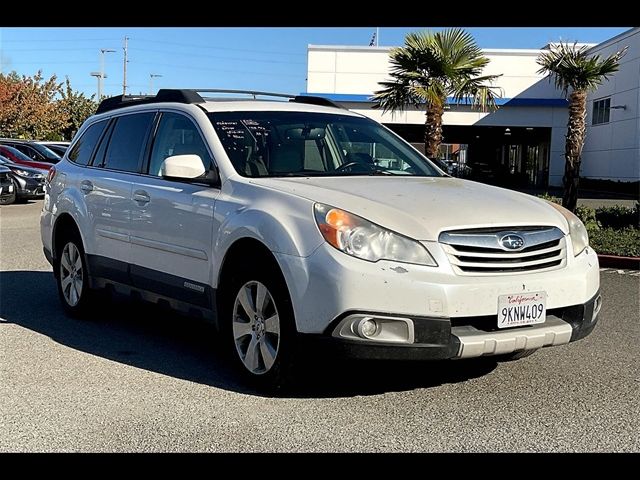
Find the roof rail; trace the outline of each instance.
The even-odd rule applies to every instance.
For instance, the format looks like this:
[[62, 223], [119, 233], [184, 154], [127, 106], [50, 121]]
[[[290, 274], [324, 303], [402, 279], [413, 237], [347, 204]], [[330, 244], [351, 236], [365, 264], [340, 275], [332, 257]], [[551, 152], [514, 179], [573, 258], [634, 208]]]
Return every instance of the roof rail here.
[[297, 95], [288, 101], [299, 103], [309, 104], [323, 106], [338, 108], [342, 109], [346, 109], [346, 108], [326, 98], [317, 96]]
[[102, 113], [116, 109], [136, 105], [161, 102], [172, 102], [190, 104], [199, 103], [203, 103], [204, 99], [194, 91], [190, 90], [166, 89], [160, 89], [155, 96], [149, 95], [120, 95], [104, 99], [97, 108], [96, 114]]
[[255, 100], [257, 96], [267, 96], [285, 98], [295, 98], [295, 95], [289, 94], [278, 93], [258, 91], [248, 90], [222, 89], [195, 89], [191, 91], [197, 92], [210, 93], [222, 93], [241, 94], [252, 95]]
[[124, 95], [116, 96], [104, 99], [97, 108], [96, 114], [98, 114], [124, 107], [145, 104], [161, 102], [172, 102], [190, 104], [204, 103], [206, 98], [201, 96], [198, 92], [205, 93], [224, 93], [252, 95], [255, 100], [257, 96], [267, 96], [283, 98], [287, 98], [291, 102], [309, 104], [339, 108], [345, 108], [324, 97], [277, 93], [247, 90], [215, 89], [160, 89], [155, 96], [149, 95]]

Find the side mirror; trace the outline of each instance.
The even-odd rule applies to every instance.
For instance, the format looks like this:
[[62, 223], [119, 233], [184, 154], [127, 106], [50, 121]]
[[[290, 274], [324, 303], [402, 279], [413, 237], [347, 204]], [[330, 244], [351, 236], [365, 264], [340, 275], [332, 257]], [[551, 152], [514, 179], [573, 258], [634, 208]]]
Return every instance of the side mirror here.
[[193, 179], [203, 175], [206, 170], [202, 161], [198, 155], [190, 154], [185, 155], [180, 155], [170, 156], [165, 159], [161, 165], [160, 172], [163, 177], [178, 179]]
[[167, 157], [161, 165], [160, 172], [163, 178], [174, 180], [189, 180], [214, 185], [218, 184], [219, 178], [216, 170], [211, 170], [207, 171], [200, 157], [194, 154], [187, 154], [183, 155], [176, 155]]

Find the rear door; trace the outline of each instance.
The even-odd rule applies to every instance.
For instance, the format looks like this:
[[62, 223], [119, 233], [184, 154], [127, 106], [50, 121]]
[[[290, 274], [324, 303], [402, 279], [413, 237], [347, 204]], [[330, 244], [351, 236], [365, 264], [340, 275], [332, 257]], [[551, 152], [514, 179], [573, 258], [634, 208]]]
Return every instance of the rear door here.
[[143, 170], [144, 175], [138, 177], [132, 191], [131, 242], [131, 275], [135, 286], [211, 309], [211, 283], [212, 237], [214, 204], [220, 190], [201, 183], [168, 180], [160, 177], [160, 165], [169, 155], [194, 154], [199, 156], [207, 169], [215, 168], [212, 156], [196, 123], [189, 117], [182, 113], [167, 111], [160, 114], [148, 161]]
[[128, 266], [131, 260], [131, 248], [130, 237], [132, 202], [132, 184], [140, 170], [155, 112], [146, 112], [119, 116], [112, 120], [93, 160], [92, 168], [84, 169], [84, 176], [80, 180], [80, 188], [83, 193], [92, 225], [95, 242], [89, 258], [92, 275], [106, 277], [124, 283], [129, 283]]

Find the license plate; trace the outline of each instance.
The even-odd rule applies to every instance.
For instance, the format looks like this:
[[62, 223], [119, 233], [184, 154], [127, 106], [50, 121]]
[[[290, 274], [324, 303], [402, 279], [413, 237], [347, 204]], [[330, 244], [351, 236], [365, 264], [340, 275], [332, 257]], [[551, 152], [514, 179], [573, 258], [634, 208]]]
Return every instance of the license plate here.
[[498, 297], [498, 328], [504, 328], [542, 323], [544, 323], [546, 318], [546, 292], [533, 292], [520, 294], [502, 295]]

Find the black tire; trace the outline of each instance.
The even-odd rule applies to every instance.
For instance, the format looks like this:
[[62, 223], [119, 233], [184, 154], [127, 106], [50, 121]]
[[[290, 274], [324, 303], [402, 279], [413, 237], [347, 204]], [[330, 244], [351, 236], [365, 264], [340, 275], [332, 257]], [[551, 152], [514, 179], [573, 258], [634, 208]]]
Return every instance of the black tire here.
[[[294, 372], [294, 360], [296, 356], [296, 333], [293, 309], [289, 293], [283, 276], [275, 261], [264, 261], [248, 259], [241, 265], [233, 265], [234, 270], [225, 280], [226, 284], [220, 292], [223, 296], [220, 300], [220, 331], [226, 352], [230, 356], [236, 369], [248, 385], [261, 391], [274, 392], [284, 389], [291, 383]], [[260, 282], [268, 291], [271, 296], [279, 318], [279, 340], [274, 361], [272, 365], [262, 373], [254, 373], [245, 366], [241, 352], [237, 346], [234, 333], [234, 311], [237, 295], [248, 284]], [[250, 343], [255, 332], [250, 333], [244, 343]], [[262, 367], [266, 367], [263, 359]], [[270, 316], [275, 312], [271, 309]], [[264, 335], [271, 335], [267, 331]]]
[[13, 193], [10, 195], [4, 198], [0, 199], [0, 205], [7, 205], [12, 204], [16, 202], [17, 196], [17, 187], [14, 181], [12, 179], [13, 187]]
[[525, 358], [535, 353], [539, 349], [531, 349], [529, 350], [522, 350], [510, 353], [497, 356], [497, 360], [502, 362], [515, 361], [520, 359]]
[[[90, 288], [90, 281], [87, 266], [86, 257], [81, 239], [77, 232], [70, 232], [56, 242], [56, 254], [54, 264], [54, 272], [56, 280], [58, 293], [64, 310], [68, 315], [78, 318], [84, 317], [90, 312], [90, 308], [96, 302], [96, 292]], [[70, 302], [63, 291], [63, 276], [66, 269], [62, 264], [62, 258], [66, 247], [70, 244], [74, 246], [78, 253], [81, 264], [81, 271], [79, 276], [82, 280], [78, 294], [79, 298], [76, 303]], [[67, 283], [64, 288], [68, 289], [71, 286]]]
[[9, 196], [2, 198], [0, 198], [0, 205], [8, 205], [13, 204], [16, 200], [16, 196], [15, 192]]

